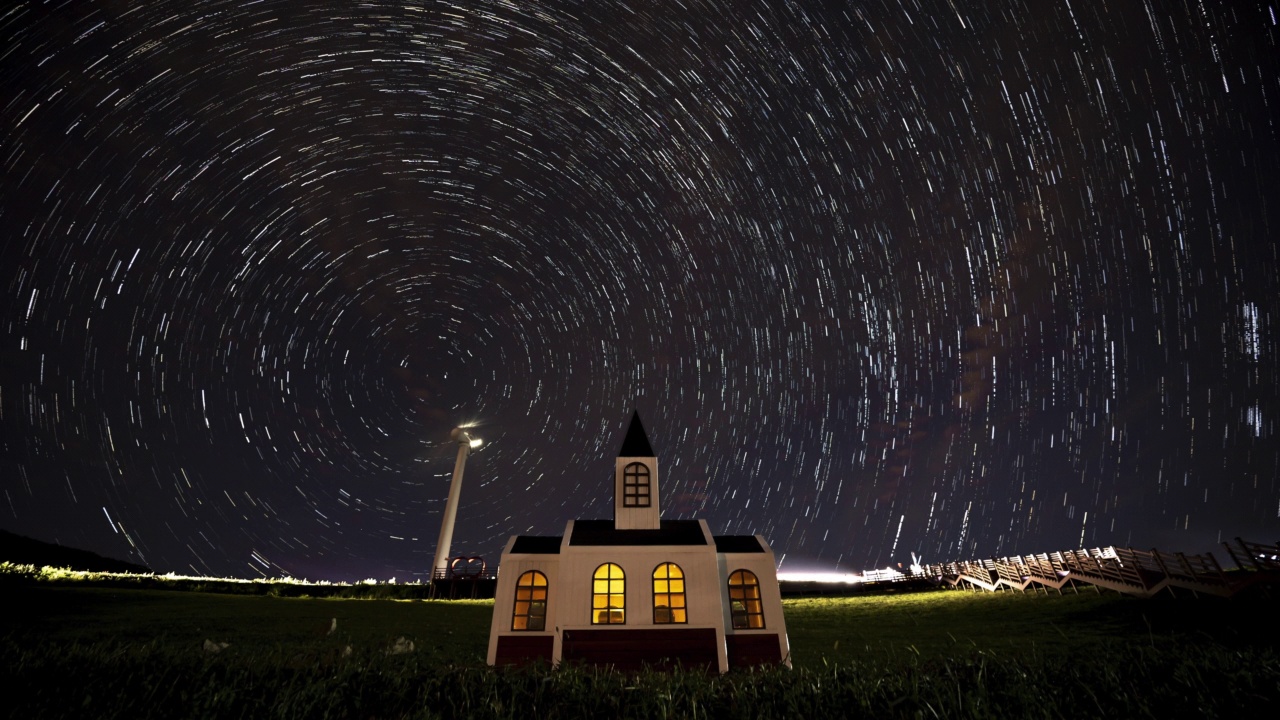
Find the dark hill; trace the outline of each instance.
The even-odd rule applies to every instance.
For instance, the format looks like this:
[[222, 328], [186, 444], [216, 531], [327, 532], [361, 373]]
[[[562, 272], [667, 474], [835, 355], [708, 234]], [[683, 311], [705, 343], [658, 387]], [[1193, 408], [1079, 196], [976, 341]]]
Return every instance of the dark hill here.
[[0, 561], [39, 566], [64, 567], [76, 570], [102, 572], [121, 572], [151, 574], [151, 570], [144, 566], [101, 556], [93, 552], [47, 543], [0, 530]]

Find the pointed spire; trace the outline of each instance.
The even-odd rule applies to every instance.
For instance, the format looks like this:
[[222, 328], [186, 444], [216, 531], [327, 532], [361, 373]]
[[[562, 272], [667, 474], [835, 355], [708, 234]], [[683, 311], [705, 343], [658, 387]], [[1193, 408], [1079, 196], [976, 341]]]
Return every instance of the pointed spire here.
[[633, 411], [633, 415], [626, 435], [618, 456], [623, 457], [655, 457], [637, 411]]

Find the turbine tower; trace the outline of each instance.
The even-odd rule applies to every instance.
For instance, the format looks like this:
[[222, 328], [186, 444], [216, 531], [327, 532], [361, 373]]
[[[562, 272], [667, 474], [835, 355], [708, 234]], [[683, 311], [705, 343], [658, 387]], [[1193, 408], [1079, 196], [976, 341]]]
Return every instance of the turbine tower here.
[[479, 447], [482, 443], [481, 439], [471, 436], [465, 428], [459, 427], [451, 431], [451, 439], [457, 443], [458, 449], [447, 502], [444, 512], [433, 565], [432, 578], [447, 578], [450, 549], [465, 465], [471, 449]]

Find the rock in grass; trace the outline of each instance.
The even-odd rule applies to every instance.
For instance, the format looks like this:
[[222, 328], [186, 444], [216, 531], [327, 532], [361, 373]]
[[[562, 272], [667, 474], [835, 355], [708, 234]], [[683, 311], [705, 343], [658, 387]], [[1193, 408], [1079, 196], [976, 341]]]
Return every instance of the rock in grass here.
[[386, 652], [390, 655], [398, 655], [413, 652], [415, 648], [414, 643], [402, 636], [398, 638]]

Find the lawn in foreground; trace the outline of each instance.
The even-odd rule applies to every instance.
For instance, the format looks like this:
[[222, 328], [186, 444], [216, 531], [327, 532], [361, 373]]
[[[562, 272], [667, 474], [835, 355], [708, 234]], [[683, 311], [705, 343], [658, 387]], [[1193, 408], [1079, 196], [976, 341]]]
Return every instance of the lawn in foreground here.
[[[1185, 640], [1277, 646], [1280, 636], [1267, 597], [1227, 599], [1158, 598], [1146, 600], [1089, 591], [1063, 595], [941, 591], [898, 595], [799, 598], [783, 601], [795, 668], [854, 661], [887, 662], [906, 658], [943, 659], [976, 652], [1018, 655], [1050, 654], [1119, 642], [1148, 645]], [[310, 647], [313, 651], [390, 648], [401, 638], [441, 662], [483, 664], [493, 601], [414, 601], [317, 599], [43, 585], [30, 585], [10, 591], [11, 610], [0, 618], [0, 635], [35, 636], [48, 643], [151, 642], [173, 648], [203, 648], [205, 641], [226, 644], [236, 652], [259, 653]]]
[[[1045, 596], [944, 592], [902, 596], [791, 600], [785, 603], [796, 670], [769, 670], [715, 677], [694, 673], [624, 675], [579, 669], [495, 671], [482, 665], [492, 604], [294, 599], [92, 589], [36, 588], [18, 612], [8, 614], [0, 626], [6, 674], [25, 691], [14, 695], [13, 716], [144, 717], [302, 716], [327, 717], [784, 717], [901, 717], [1250, 716], [1280, 702], [1280, 669], [1269, 602], [1143, 601], [1111, 595]], [[229, 644], [218, 652], [205, 651], [205, 640]]]

